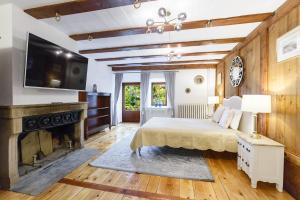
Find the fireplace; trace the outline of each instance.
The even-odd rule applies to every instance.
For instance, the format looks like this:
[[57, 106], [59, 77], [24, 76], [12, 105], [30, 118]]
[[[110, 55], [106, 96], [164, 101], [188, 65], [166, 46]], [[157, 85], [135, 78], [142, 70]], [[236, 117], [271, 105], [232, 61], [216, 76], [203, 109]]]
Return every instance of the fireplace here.
[[86, 118], [87, 107], [86, 103], [67, 103], [65, 104], [53, 104], [37, 105], [15, 106], [5, 106], [0, 107], [0, 161], [2, 165], [0, 169], [0, 187], [9, 189], [18, 181], [20, 177], [54, 161], [55, 160], [79, 148], [83, 147], [84, 119]]
[[57, 113], [34, 116], [23, 117], [23, 131], [18, 137], [18, 166], [19, 176], [22, 176], [31, 172], [34, 170], [44, 166], [80, 147], [81, 146], [75, 138], [75, 129], [74, 125], [80, 121], [79, 117], [81, 111], [71, 111], [67, 112]]

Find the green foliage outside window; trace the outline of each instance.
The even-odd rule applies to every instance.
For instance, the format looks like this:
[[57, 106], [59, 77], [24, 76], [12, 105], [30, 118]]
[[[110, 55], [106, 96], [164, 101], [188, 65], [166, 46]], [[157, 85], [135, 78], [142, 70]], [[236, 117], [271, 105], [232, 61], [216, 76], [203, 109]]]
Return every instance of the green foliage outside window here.
[[152, 100], [151, 102], [152, 106], [167, 106], [167, 94], [166, 87], [165, 83], [152, 83], [152, 87], [151, 91], [152, 95]]
[[125, 109], [128, 111], [139, 111], [140, 109], [140, 86], [138, 85], [126, 85], [125, 88]]

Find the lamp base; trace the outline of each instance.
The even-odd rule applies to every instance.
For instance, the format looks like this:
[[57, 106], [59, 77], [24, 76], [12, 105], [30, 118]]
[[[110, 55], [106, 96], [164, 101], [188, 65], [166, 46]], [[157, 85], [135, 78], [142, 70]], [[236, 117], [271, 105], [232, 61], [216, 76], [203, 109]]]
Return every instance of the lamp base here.
[[261, 139], [261, 135], [260, 135], [256, 133], [252, 133], [250, 137], [254, 139]]

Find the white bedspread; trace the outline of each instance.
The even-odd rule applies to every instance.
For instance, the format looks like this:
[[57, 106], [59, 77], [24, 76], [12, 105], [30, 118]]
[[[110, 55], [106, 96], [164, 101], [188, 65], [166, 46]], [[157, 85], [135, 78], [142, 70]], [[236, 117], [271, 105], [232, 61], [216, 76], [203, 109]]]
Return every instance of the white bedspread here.
[[143, 146], [168, 146], [176, 148], [180, 148], [206, 150], [210, 149], [216, 151], [220, 152], [222, 151], [237, 152], [237, 135], [240, 131], [229, 129], [225, 129], [210, 120], [189, 119], [173, 118], [160, 118], [156, 117], [151, 119], [142, 126], [136, 133], [131, 143], [131, 149], [134, 151], [139, 148]]

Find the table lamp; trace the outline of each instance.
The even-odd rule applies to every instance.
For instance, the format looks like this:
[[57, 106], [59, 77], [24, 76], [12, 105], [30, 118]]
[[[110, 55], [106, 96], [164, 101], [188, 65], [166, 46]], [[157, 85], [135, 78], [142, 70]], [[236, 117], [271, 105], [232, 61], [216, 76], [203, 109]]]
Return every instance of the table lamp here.
[[219, 104], [219, 96], [209, 96], [208, 99], [208, 104], [212, 105], [217, 104]]
[[241, 110], [246, 112], [250, 112], [252, 113], [253, 121], [253, 132], [251, 136], [253, 138], [258, 139], [261, 137], [258, 133], [257, 135], [257, 114], [260, 113], [271, 113], [271, 96], [269, 95], [243, 95], [242, 100]]

